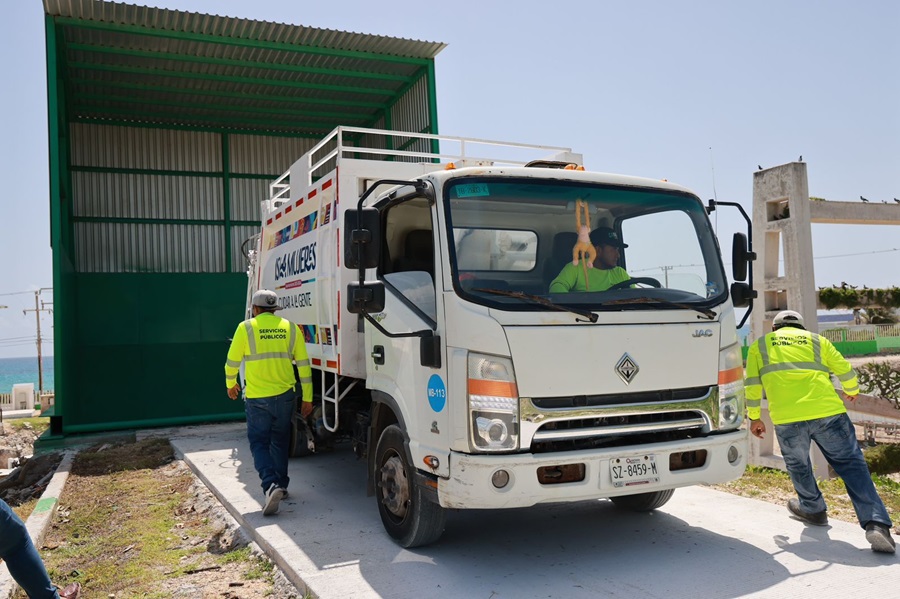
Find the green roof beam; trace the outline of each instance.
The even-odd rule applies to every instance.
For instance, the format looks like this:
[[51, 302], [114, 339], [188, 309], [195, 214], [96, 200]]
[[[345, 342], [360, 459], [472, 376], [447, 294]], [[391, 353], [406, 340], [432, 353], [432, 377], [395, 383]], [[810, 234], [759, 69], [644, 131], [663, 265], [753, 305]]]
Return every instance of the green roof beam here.
[[230, 59], [217, 57], [197, 56], [149, 50], [138, 50], [117, 48], [80, 43], [68, 43], [65, 48], [72, 50], [146, 58], [228, 66], [266, 69], [299, 73], [329, 75], [406, 83], [412, 80], [411, 76], [329, 68], [313, 67], [256, 61]]
[[[191, 131], [222, 133], [226, 132], [239, 134], [306, 139], [319, 141], [329, 132], [293, 130], [285, 126], [277, 128], [267, 128], [215, 125], [204, 124], [166, 123], [135, 121], [130, 119], [120, 118], [82, 117], [75, 117], [69, 119], [69, 123], [79, 123], [151, 129]], [[240, 177], [236, 173], [234, 177]]]
[[320, 98], [306, 98], [302, 97], [210, 90], [192, 89], [183, 87], [171, 86], [158, 86], [147, 84], [95, 80], [83, 78], [75, 78], [70, 81], [75, 85], [90, 85], [107, 88], [129, 89], [140, 91], [154, 91], [177, 94], [194, 95], [201, 95], [214, 97], [287, 102], [368, 108], [379, 110], [386, 108], [387, 104], [383, 102], [375, 102]]
[[116, 108], [108, 108], [89, 106], [74, 106], [70, 109], [74, 116], [86, 116], [90, 115], [102, 117], [108, 115], [128, 116], [137, 120], [170, 119], [182, 124], [193, 123], [205, 123], [213, 125], [231, 124], [236, 125], [247, 124], [269, 126], [280, 128], [294, 128], [310, 130], [321, 130], [324, 135], [342, 123], [324, 122], [320, 123], [312, 122], [293, 122], [281, 120], [220, 116], [222, 117], [211, 116], [203, 113], [191, 114], [175, 111], [164, 112], [158, 111], [132, 110]]
[[394, 96], [395, 91], [391, 89], [376, 89], [369, 87], [347, 86], [307, 83], [296, 81], [283, 81], [258, 78], [167, 70], [148, 67], [141, 67], [118, 65], [106, 65], [82, 62], [70, 62], [68, 68], [115, 73], [126, 73], [147, 76], [169, 77], [196, 80], [201, 80], [280, 87], [285, 87], [299, 89], [309, 89], [336, 92], [386, 96]]
[[[110, 167], [85, 166], [72, 165], [69, 170], [76, 172], [111, 174], [126, 174], [160, 176], [174, 176], [220, 178], [226, 174], [222, 171], [204, 171], [136, 168]], [[226, 175], [233, 179], [249, 179], [272, 180], [278, 178], [281, 174], [240, 173], [234, 172], [230, 172]]]
[[[224, 226], [227, 221], [220, 219], [174, 219], [152, 218], [130, 217], [107, 217], [85, 216], [75, 216], [71, 218], [73, 222], [113, 224], [133, 224], [156, 225], [191, 225], [214, 226]], [[260, 226], [260, 221], [230, 220], [229, 222], [231, 226]]]
[[[317, 117], [338, 119], [344, 121], [350, 121], [367, 122], [367, 115], [357, 113], [327, 112], [281, 108], [241, 106], [233, 104], [206, 104], [201, 107], [206, 110], [234, 112], [244, 112], [254, 114], [268, 114], [301, 117]], [[143, 104], [157, 106], [166, 106], [180, 108], [198, 108], [197, 103], [186, 101], [180, 102], [147, 98], [131, 95], [85, 94], [78, 94], [77, 101], [84, 102], [84, 106], [98, 106], [86, 101], [115, 102], [122, 102], [130, 104]]]

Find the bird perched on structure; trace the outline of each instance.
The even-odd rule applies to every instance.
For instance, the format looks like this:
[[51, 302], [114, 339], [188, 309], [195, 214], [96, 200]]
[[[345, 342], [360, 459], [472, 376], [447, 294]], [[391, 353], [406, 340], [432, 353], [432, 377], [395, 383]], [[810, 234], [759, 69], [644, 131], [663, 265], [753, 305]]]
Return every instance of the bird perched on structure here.
[[758, 170], [763, 170], [763, 167], [760, 165], [758, 165]]
[[900, 199], [896, 198], [893, 198], [894, 202], [900, 204]]
[[803, 158], [802, 154], [801, 154], [798, 159], [798, 162], [803, 162]]
[[861, 201], [864, 202], [868, 203], [869, 200], [864, 197], [861, 195], [859, 196]]

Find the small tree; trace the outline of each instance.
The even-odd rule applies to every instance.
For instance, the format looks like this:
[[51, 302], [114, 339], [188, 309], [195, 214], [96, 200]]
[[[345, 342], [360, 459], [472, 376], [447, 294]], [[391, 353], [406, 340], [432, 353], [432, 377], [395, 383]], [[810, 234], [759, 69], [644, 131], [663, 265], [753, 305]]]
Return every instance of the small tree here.
[[900, 368], [894, 367], [890, 363], [869, 362], [856, 369], [860, 385], [863, 389], [891, 402], [896, 408], [900, 409], [900, 373]]
[[882, 308], [868, 307], [865, 309], [867, 321], [871, 324], [896, 324], [896, 319], [890, 311]]

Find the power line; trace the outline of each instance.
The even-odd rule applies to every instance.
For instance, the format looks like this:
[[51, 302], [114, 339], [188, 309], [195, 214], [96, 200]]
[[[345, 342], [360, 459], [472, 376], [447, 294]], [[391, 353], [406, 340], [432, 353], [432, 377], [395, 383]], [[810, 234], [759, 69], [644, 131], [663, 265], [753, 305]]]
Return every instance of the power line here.
[[[813, 260], [819, 260], [850, 257], [895, 252], [900, 251], [900, 247], [881, 250], [875, 250], [867, 252], [862, 252], [836, 255], [813, 257]], [[660, 266], [649, 268], [634, 270], [629, 270], [629, 272], [644, 272], [655, 271], [665, 269], [677, 268], [700, 267], [705, 266], [705, 264], [679, 264], [675, 265]], [[781, 263], [785, 261], [782, 257], [778, 262]], [[731, 262], [725, 262], [725, 264], [730, 266]]]
[[[4, 293], [0, 293], [0, 296], [25, 295], [23, 294], [34, 294], [36, 290], [28, 290], [30, 291], [8, 292]], [[48, 289], [52, 290], [52, 288], [41, 288], [44, 289]]]
[[878, 250], [867, 252], [854, 253], [829, 256], [815, 257], [813, 258], [814, 260], [821, 259], [839, 258], [846, 257], [850, 257], [864, 255], [868, 255], [882, 253], [887, 253], [900, 251], [900, 248], [890, 248], [892, 249]]

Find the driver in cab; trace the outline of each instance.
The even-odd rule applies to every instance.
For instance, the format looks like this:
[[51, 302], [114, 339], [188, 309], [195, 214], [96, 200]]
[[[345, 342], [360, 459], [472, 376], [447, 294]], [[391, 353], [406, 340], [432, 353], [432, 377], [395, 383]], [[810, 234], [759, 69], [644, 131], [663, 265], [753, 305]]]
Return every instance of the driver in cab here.
[[585, 278], [585, 272], [581, 263], [575, 265], [571, 261], [566, 264], [558, 275], [551, 283], [549, 289], [549, 293], [559, 293], [593, 291], [604, 291], [617, 284], [632, 279], [622, 267], [618, 266], [620, 255], [620, 250], [629, 246], [621, 241], [616, 231], [608, 227], [598, 227], [591, 232], [589, 236], [591, 244], [596, 248], [596, 257], [593, 263], [587, 270], [587, 282]]

